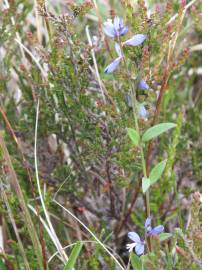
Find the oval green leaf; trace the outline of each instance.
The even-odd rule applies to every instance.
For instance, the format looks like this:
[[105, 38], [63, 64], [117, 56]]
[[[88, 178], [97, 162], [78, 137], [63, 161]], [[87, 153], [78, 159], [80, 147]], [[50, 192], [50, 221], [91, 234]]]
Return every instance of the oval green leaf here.
[[151, 182], [149, 178], [145, 178], [145, 176], [142, 180], [142, 189], [144, 194], [149, 188], [151, 184]]
[[79, 255], [83, 245], [81, 242], [77, 242], [72, 251], [66, 264], [63, 270], [71, 270], [73, 269], [77, 259]]
[[176, 127], [176, 124], [174, 123], [160, 123], [162, 124], [158, 124], [148, 129], [143, 135], [142, 139], [145, 143], [146, 142], [156, 137], [172, 128]]
[[158, 180], [159, 180], [165, 168], [167, 160], [164, 160], [162, 161], [155, 166], [151, 171], [149, 177], [151, 181], [151, 184], [153, 184]]
[[138, 133], [135, 129], [131, 128], [127, 128], [128, 135], [135, 146], [137, 146], [139, 142], [140, 138]]
[[131, 254], [131, 263], [134, 270], [142, 270], [142, 263], [138, 256], [132, 253]]
[[133, 253], [131, 253], [131, 263], [134, 270], [148, 270], [144, 265], [143, 267], [143, 263], [139, 257]]

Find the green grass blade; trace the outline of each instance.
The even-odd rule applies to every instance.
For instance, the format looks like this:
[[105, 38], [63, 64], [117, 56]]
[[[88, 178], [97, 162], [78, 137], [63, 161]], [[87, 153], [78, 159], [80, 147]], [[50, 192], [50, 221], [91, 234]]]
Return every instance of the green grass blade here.
[[19, 199], [19, 204], [22, 210], [22, 213], [24, 218], [24, 222], [28, 230], [31, 240], [32, 241], [36, 256], [37, 256], [37, 261], [39, 265], [39, 270], [43, 270], [42, 260], [41, 247], [37, 233], [36, 229], [35, 228], [24, 197], [23, 191], [20, 185], [15, 171], [12, 162], [11, 158], [4, 140], [3, 134], [1, 132], [0, 135], [0, 152], [2, 152], [2, 154], [8, 167], [8, 173], [10, 177], [10, 183], [12, 188], [16, 194]]
[[63, 270], [73, 270], [73, 268], [80, 253], [83, 245], [81, 242], [77, 242], [70, 255], [68, 261]]

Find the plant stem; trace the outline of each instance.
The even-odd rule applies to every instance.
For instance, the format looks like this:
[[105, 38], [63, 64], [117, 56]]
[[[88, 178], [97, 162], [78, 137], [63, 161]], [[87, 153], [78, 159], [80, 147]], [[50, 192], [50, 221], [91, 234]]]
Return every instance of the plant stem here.
[[131, 253], [130, 253], [128, 262], [126, 270], [130, 270], [130, 266], [131, 258]]
[[[135, 127], [141, 139], [141, 136], [138, 123], [137, 114], [137, 102], [135, 94], [135, 92], [133, 92], [131, 94], [132, 101], [133, 111], [135, 122]], [[143, 172], [144, 178], [147, 178], [146, 165], [144, 154], [143, 145], [142, 141], [140, 141], [140, 146], [139, 144], [140, 149], [141, 159]], [[149, 191], [147, 191], [146, 194], [146, 214], [148, 218], [150, 215], [150, 208], [149, 195]], [[131, 86], [132, 88], [132, 84], [130, 82]], [[133, 89], [131, 90], [133, 91]]]
[[[122, 44], [121, 43], [119, 38], [119, 43], [123, 57], [124, 63], [126, 69], [129, 82], [130, 90], [130, 94], [132, 101], [132, 106], [135, 123], [135, 128], [141, 138], [140, 130], [138, 120], [137, 114], [138, 116], [137, 108], [138, 106], [136, 97], [135, 92], [134, 86], [131, 80], [131, 78], [129, 70], [124, 56]], [[141, 158], [143, 173], [144, 177], [147, 178], [146, 163], [144, 155], [143, 144], [141, 140], [139, 146], [140, 150]], [[149, 191], [147, 191], [146, 194], [146, 214], [148, 218], [150, 215], [150, 208], [149, 195]]]
[[[119, 37], [118, 39], [125, 66], [128, 78], [130, 90], [130, 97], [131, 95], [133, 113], [135, 124], [135, 128], [139, 135], [140, 139], [139, 150], [140, 148], [141, 159], [142, 167], [144, 178], [147, 178], [146, 161], [145, 162], [144, 151], [144, 146], [142, 140], [141, 142], [141, 137], [139, 125], [138, 120], [138, 113], [137, 109], [138, 107], [136, 95], [135, 90], [137, 87], [134, 87], [126, 61], [124, 55], [123, 48]], [[145, 203], [146, 211], [145, 209], [146, 214], [146, 218], [150, 216], [150, 205], [149, 192], [147, 189], [145, 196]], [[152, 251], [151, 240], [149, 236], [148, 238], [148, 247], [149, 251]], [[138, 77], [137, 80], [138, 82]], [[137, 82], [136, 85], [137, 86]]]

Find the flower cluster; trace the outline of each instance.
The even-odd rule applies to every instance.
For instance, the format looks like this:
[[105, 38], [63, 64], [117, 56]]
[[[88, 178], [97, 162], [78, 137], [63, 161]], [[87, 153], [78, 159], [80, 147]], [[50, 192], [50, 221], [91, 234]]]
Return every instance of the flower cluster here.
[[[134, 242], [130, 244], [127, 244], [126, 248], [131, 252], [132, 252], [134, 248], [136, 253], [139, 256], [143, 254], [144, 253], [145, 245], [146, 241], [145, 240], [141, 240], [140, 236], [135, 232], [129, 232], [128, 235], [128, 237]], [[153, 236], [158, 235], [165, 230], [163, 225], [159, 225], [153, 228], [151, 226], [151, 219], [152, 218], [148, 217], [145, 222], [144, 226], [145, 230], [145, 238], [148, 236]]]
[[118, 17], [117, 15], [114, 19], [113, 23], [112, 20], [108, 19], [107, 22], [104, 23], [104, 29], [103, 29], [106, 35], [108, 35], [110, 37], [117, 37], [125, 35], [128, 31], [128, 27], [123, 25], [123, 19]]
[[[110, 37], [112, 38], [116, 38], [125, 35], [128, 31], [128, 27], [123, 25], [123, 19], [116, 16], [113, 21], [109, 19], [104, 23], [104, 27], [103, 29], [105, 34]], [[120, 63], [123, 58], [123, 57], [120, 46], [116, 43], [115, 42], [115, 47], [118, 57], [111, 63], [105, 68], [105, 73], [111, 73], [115, 70], [116, 70]], [[122, 46], [137, 46], [142, 44], [146, 38], [146, 35], [142, 34], [136, 34], [129, 39], [122, 43]]]
[[[124, 42], [120, 43], [119, 44], [115, 42], [115, 50], [117, 54], [117, 58], [116, 58], [105, 68], [104, 72], [107, 73], [111, 73], [115, 71], [124, 57], [122, 51], [122, 46], [137, 46], [142, 44], [146, 38], [146, 35], [142, 34], [136, 34], [129, 39]], [[118, 38], [119, 41], [120, 36], [121, 36], [125, 35], [128, 31], [128, 26], [124, 26], [123, 19], [116, 16], [113, 21], [109, 19], [104, 23], [104, 28], [103, 26], [104, 33], [108, 36], [112, 38]], [[145, 108], [144, 104], [139, 104], [138, 109], [138, 114], [140, 118], [145, 119], [146, 119], [148, 114]], [[138, 88], [141, 90], [147, 90], [150, 88], [149, 87], [146, 82], [142, 79], [141, 79], [139, 83]], [[125, 98], [126, 102], [129, 107], [132, 107], [132, 101], [130, 96], [126, 94]]]

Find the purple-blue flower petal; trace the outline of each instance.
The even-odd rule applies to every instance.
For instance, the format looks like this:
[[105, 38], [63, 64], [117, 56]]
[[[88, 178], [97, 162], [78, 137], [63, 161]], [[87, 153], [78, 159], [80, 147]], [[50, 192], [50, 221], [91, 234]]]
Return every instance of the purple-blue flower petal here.
[[125, 35], [128, 31], [128, 27], [126, 26], [124, 27], [123, 19], [118, 17], [119, 16], [115, 16], [113, 22], [109, 19], [104, 23], [104, 27], [103, 29], [104, 33], [110, 37], [116, 37], [121, 35]]
[[123, 28], [123, 19], [118, 17], [119, 16], [115, 16], [114, 19], [114, 27], [117, 32], [122, 28]]
[[103, 29], [104, 33], [110, 37], [115, 37], [116, 34], [115, 34], [113, 22], [112, 24], [111, 20], [108, 20], [108, 21], [104, 23], [104, 25]]
[[148, 217], [145, 222], [144, 228], [145, 226], [145, 231], [147, 234], [150, 230], [151, 232], [152, 227], [151, 229], [151, 217]]
[[145, 119], [147, 116], [147, 112], [144, 105], [142, 103], [140, 106], [139, 104], [138, 113], [139, 117]]
[[128, 40], [123, 43], [125, 45], [133, 46], [137, 46], [142, 44], [146, 38], [146, 35], [142, 34], [136, 34], [138, 35], [134, 35], [131, 39]]
[[163, 225], [159, 225], [155, 227], [150, 231], [150, 233], [148, 234], [153, 235], [158, 235], [162, 232], [164, 231], [164, 226]]
[[128, 236], [130, 239], [131, 240], [136, 243], [141, 243], [141, 240], [139, 236], [136, 232], [130, 232], [129, 231]]
[[135, 251], [138, 256], [142, 255], [144, 252], [144, 243], [142, 242], [138, 244], [135, 246]]
[[111, 73], [116, 70], [119, 65], [122, 58], [123, 57], [119, 57], [117, 58], [105, 68], [104, 72], [107, 73]]
[[128, 31], [128, 29], [129, 31], [128, 26], [126, 26], [121, 29], [120, 34], [121, 36], [125, 35]]
[[138, 88], [142, 90], [148, 90], [149, 88], [148, 84], [142, 79], [141, 79], [139, 83]]

